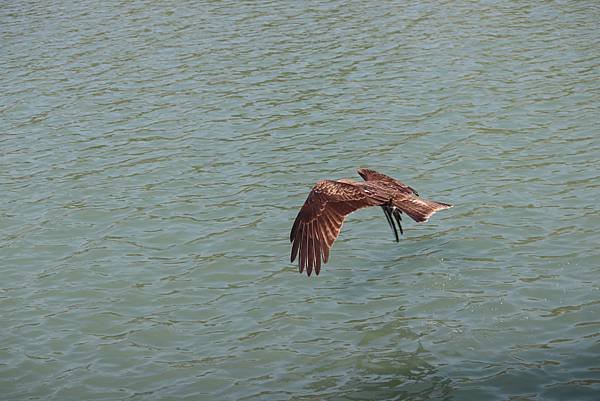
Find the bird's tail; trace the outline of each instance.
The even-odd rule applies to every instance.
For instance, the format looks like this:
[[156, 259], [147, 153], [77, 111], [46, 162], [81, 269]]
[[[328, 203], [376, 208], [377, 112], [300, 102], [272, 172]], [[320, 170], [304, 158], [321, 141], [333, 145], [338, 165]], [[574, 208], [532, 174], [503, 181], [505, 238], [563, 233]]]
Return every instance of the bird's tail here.
[[451, 208], [452, 205], [424, 199], [414, 196], [408, 197], [404, 196], [401, 198], [395, 199], [393, 202], [394, 205], [405, 213], [415, 221], [418, 222], [425, 222], [436, 212], [440, 210]]

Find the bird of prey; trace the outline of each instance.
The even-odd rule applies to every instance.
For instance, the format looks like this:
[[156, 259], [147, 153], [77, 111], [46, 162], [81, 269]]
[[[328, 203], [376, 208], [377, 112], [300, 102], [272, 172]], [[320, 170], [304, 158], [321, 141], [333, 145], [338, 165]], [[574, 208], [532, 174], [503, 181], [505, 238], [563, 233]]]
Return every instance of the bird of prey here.
[[339, 234], [345, 217], [356, 210], [371, 206], [381, 206], [398, 243], [398, 229], [402, 235], [401, 214], [405, 213], [416, 222], [425, 222], [435, 212], [452, 207], [452, 205], [420, 198], [414, 189], [395, 179], [370, 169], [361, 168], [356, 171], [365, 181], [359, 182], [346, 179], [320, 181], [313, 187], [295, 220], [289, 236], [292, 244], [291, 259], [292, 264], [298, 255], [300, 274], [306, 269], [308, 277], [314, 271], [318, 276], [322, 264], [328, 263], [330, 249]]

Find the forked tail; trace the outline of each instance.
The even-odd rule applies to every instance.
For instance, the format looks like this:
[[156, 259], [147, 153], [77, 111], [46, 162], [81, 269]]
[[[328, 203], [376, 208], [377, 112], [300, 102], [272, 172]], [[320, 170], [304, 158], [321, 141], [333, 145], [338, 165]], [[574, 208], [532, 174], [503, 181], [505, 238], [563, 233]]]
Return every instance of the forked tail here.
[[418, 222], [425, 222], [436, 212], [440, 210], [451, 208], [452, 205], [424, 199], [414, 196], [404, 196], [394, 200], [393, 204], [405, 213], [415, 221]]

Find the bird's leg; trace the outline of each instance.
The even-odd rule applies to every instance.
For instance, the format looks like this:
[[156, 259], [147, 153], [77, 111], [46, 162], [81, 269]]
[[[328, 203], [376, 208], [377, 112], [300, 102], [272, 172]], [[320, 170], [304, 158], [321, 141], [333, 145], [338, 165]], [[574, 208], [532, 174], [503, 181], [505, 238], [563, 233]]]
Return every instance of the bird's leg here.
[[386, 206], [381, 206], [383, 210], [387, 220], [394, 233], [396, 242], [399, 242], [399, 239], [397, 230], [392, 217], [392, 213], [391, 208], [389, 205], [384, 205]]
[[401, 214], [402, 214], [401, 210], [394, 206], [392, 210], [392, 211], [397, 223], [401, 234], [403, 235], [403, 230], [401, 224], [401, 219], [402, 221]]

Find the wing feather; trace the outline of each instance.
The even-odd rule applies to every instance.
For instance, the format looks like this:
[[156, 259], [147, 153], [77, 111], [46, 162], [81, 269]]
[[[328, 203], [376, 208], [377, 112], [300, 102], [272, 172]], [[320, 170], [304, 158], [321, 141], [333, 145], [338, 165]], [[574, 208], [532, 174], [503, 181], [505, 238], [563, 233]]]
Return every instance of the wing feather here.
[[330, 247], [325, 243], [323, 243], [324, 246], [322, 247], [323, 259], [323, 264], [327, 263], [329, 258], [329, 251]]
[[291, 242], [294, 241], [294, 238], [296, 235], [300, 221], [301, 220], [297, 219], [294, 222], [294, 223], [290, 232], [290, 240]]
[[299, 254], [299, 269], [301, 273], [306, 269], [309, 276], [314, 272], [319, 275], [321, 262], [327, 263], [330, 249], [340, 232], [345, 216], [360, 208], [381, 205], [388, 200], [385, 196], [369, 187], [366, 183], [355, 183], [328, 180], [318, 182], [313, 188], [297, 216], [290, 233], [290, 240], [292, 244], [291, 260], [294, 261]]
[[316, 274], [317, 259], [320, 259], [320, 253], [318, 241], [318, 238], [316, 234], [316, 220], [310, 223], [311, 227], [311, 261], [310, 259], [311, 264], [309, 274], [310, 276], [310, 271], [315, 271]]
[[329, 254], [329, 249], [335, 239], [333, 223], [330, 223], [328, 214], [325, 210], [318, 225], [318, 232], [320, 247], [323, 263], [327, 263], [328, 258]]
[[307, 252], [308, 248], [307, 243], [308, 240], [306, 226], [303, 222], [302, 224], [301, 237], [301, 250], [299, 262], [300, 272], [301, 273], [303, 272], [306, 266], [307, 256]]
[[313, 268], [315, 264], [315, 252], [314, 239], [314, 235], [312, 231], [314, 223], [314, 221], [313, 221], [308, 224], [308, 250], [307, 273], [309, 277], [312, 274]]
[[297, 238], [299, 237], [292, 237], [292, 247], [290, 259], [290, 262], [293, 263], [296, 258], [298, 254], [299, 246], [301, 241]]
[[316, 275], [319, 275], [321, 267], [322, 253], [323, 245], [320, 228], [318, 224], [315, 224], [315, 244], [316, 262], [315, 271]]
[[326, 229], [326, 235], [325, 239], [327, 247], [331, 247], [334, 241], [338, 235], [339, 231], [338, 227], [342, 226], [334, 220], [336, 219], [329, 213], [331, 212], [325, 211], [322, 216], [322, 220], [323, 224]]

